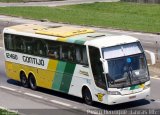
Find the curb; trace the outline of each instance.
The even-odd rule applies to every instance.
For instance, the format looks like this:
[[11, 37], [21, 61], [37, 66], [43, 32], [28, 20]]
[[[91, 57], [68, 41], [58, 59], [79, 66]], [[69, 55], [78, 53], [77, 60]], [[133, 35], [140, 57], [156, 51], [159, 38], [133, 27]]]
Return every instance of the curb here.
[[[18, 114], [18, 111], [8, 109], [4, 107], [0, 106], [0, 109], [5, 110], [8, 112], [12, 112], [13, 113]], [[7, 112], [6, 114], [8, 114]]]

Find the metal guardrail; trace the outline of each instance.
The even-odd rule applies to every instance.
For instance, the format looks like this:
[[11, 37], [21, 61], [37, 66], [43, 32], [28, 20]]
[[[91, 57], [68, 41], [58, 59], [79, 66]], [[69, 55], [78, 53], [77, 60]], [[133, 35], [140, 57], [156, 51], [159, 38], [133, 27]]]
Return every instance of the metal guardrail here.
[[156, 3], [160, 4], [160, 0], [122, 0], [120, 1], [127, 2], [131, 2], [144, 3]]

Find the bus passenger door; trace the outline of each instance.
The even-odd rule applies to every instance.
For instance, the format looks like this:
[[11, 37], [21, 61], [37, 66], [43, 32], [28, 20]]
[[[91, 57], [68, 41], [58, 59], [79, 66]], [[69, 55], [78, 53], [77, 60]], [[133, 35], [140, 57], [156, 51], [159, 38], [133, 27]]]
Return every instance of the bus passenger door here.
[[103, 73], [103, 69], [102, 62], [100, 60], [100, 56], [101, 58], [99, 49], [91, 46], [89, 46], [89, 52], [90, 60], [92, 71], [92, 72], [96, 86], [103, 89], [106, 89], [106, 84], [105, 77]]

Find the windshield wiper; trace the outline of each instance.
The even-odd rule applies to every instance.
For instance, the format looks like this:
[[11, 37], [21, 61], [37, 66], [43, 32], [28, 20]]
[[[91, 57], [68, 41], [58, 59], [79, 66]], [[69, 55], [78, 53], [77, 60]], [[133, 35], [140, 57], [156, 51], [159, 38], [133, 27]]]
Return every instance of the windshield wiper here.
[[109, 81], [111, 84], [115, 84], [115, 80], [113, 78], [112, 79], [108, 73], [106, 76], [109, 80]]
[[127, 80], [127, 78], [126, 77], [122, 77], [122, 78], [114, 80], [115, 83], [121, 83]]

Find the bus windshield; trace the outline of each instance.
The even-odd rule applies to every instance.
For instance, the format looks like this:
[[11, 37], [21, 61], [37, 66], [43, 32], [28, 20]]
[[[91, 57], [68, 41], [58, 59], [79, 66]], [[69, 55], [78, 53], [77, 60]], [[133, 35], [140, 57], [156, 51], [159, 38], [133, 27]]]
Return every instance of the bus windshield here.
[[[141, 47], [139, 43], [132, 43], [134, 44], [130, 44], [118, 46], [113, 47], [106, 49], [108, 48], [103, 49], [103, 54], [104, 58], [108, 61], [108, 72], [107, 76], [108, 86], [110, 87], [114, 87], [119, 88], [126, 87], [137, 84], [143, 83], [149, 80], [149, 75], [146, 60], [145, 56]], [[112, 55], [113, 51], [115, 53]], [[109, 54], [110, 51], [110, 55]], [[107, 57], [106, 55], [107, 53]], [[108, 57], [110, 56], [110, 58]], [[105, 52], [106, 51], [108, 52]]]

